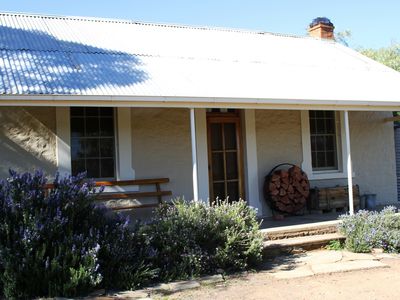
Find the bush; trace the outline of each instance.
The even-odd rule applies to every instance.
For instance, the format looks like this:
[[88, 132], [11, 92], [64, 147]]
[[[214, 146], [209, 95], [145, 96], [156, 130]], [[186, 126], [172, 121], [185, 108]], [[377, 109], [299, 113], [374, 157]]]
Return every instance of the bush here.
[[352, 216], [350, 215], [344, 215], [340, 217], [342, 222], [339, 226], [340, 232], [345, 235], [346, 239], [345, 246], [348, 250], [355, 252], [370, 252], [374, 248], [382, 248], [387, 252], [400, 252], [400, 215], [396, 214], [396, 207], [387, 207], [380, 212], [371, 212], [363, 210]]
[[188, 203], [177, 201], [174, 205], [161, 207], [150, 225], [130, 224], [128, 219], [96, 204], [94, 200], [99, 191], [95, 190], [93, 182], [84, 181], [84, 174], [63, 178], [56, 176], [53, 189], [47, 193], [44, 188], [46, 179], [41, 172], [20, 174], [10, 171], [10, 178], [0, 182], [0, 297], [15, 299], [24, 298], [64, 296], [71, 297], [85, 295], [95, 288], [118, 289], [133, 289], [157, 280], [170, 280], [214, 273], [219, 267], [227, 271], [241, 270], [255, 265], [261, 259], [262, 239], [254, 210], [250, 208], [243, 202], [232, 203], [222, 202], [215, 206], [193, 201]]
[[127, 221], [120, 217], [107, 218], [108, 210], [96, 206], [93, 201], [96, 193], [92, 182], [83, 182], [84, 174], [74, 177], [61, 178], [57, 176], [54, 182], [54, 188], [47, 195], [42, 187], [47, 181], [41, 172], [20, 174], [10, 171], [11, 177], [5, 181], [0, 181], [0, 263], [0, 285], [6, 298], [27, 298], [45, 296], [72, 296], [83, 295], [96, 287], [113, 285], [123, 288], [135, 287], [152, 277], [145, 262], [146, 252], [146, 243], [142, 243], [142, 237], [137, 230], [127, 230]]
[[141, 232], [141, 225], [138, 223], [130, 226], [127, 219], [117, 215], [112, 221], [105, 226], [106, 232], [100, 244], [99, 258], [100, 270], [103, 277], [102, 286], [107, 289], [127, 289], [132, 290], [149, 283], [156, 277], [156, 271], [152, 266], [149, 259], [151, 255], [150, 248], [147, 241], [147, 237]]
[[221, 202], [214, 206], [210, 206], [202, 202], [191, 201], [187, 202], [177, 200], [173, 206], [163, 206], [157, 212], [153, 223], [144, 228], [144, 232], [149, 236], [149, 242], [153, 250], [153, 263], [159, 270], [159, 279], [165, 281], [177, 279], [184, 279], [201, 275], [215, 273], [218, 268], [227, 271], [241, 270], [253, 266], [261, 260], [262, 244], [262, 237], [259, 231], [259, 227], [254, 210], [246, 205], [243, 201], [232, 203], [225, 201]]

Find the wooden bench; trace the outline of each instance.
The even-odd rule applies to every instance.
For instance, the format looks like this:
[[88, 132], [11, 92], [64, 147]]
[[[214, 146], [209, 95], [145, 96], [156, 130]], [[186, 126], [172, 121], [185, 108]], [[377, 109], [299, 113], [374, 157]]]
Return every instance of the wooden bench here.
[[[153, 185], [155, 189], [154, 191], [127, 191], [105, 192], [101, 193], [97, 198], [98, 201], [102, 201], [106, 206], [114, 210], [124, 210], [138, 208], [147, 208], [156, 207], [163, 203], [162, 197], [172, 195], [172, 191], [162, 190], [160, 185], [169, 182], [169, 178], [156, 178], [154, 179], [123, 180], [117, 181], [99, 181], [95, 182], [95, 187], [119, 187], [138, 186]], [[137, 198], [157, 198], [157, 203], [138, 203]], [[47, 184], [44, 188], [49, 189], [54, 188], [54, 184]]]
[[[308, 206], [309, 210], [314, 211], [330, 211], [333, 209], [341, 209], [348, 210], [349, 206], [348, 199], [348, 186], [335, 186], [337, 187], [325, 188], [315, 188], [310, 190], [310, 196]], [[353, 199], [355, 208], [359, 207], [360, 203], [360, 194], [358, 185], [353, 185]]]

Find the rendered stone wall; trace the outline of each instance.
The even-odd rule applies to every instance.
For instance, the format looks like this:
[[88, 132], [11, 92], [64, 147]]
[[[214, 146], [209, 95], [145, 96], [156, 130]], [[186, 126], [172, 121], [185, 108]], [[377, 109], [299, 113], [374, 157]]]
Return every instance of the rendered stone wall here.
[[302, 159], [301, 123], [300, 111], [278, 110], [256, 110], [256, 130], [257, 150], [258, 166], [260, 197], [262, 204], [262, 211], [261, 215], [270, 215], [271, 211], [264, 201], [264, 196], [262, 191], [265, 177], [273, 167], [281, 163], [291, 163], [301, 165]]
[[[391, 116], [391, 112], [349, 112], [352, 157], [353, 161], [354, 183], [359, 185], [361, 194], [370, 193], [377, 194], [378, 204], [385, 205], [397, 202], [397, 190], [394, 138], [393, 124], [382, 122], [385, 117]], [[302, 160], [301, 117], [300, 111], [270, 110], [256, 110], [257, 154], [259, 169], [260, 201], [262, 201], [263, 215], [270, 215], [271, 211], [265, 203], [262, 190], [264, 178], [273, 167], [280, 163], [289, 162], [301, 166]], [[333, 187], [337, 185], [347, 185], [347, 179], [331, 179], [327, 180], [311, 180], [311, 187]]]
[[34, 108], [32, 107], [0, 107], [0, 178], [6, 178], [10, 168], [20, 172], [33, 171], [39, 169], [43, 170], [48, 175], [53, 176], [56, 171], [56, 137], [55, 133], [56, 127], [56, 123], [55, 108], [43, 107]]
[[190, 132], [189, 109], [174, 109], [132, 108], [132, 156], [135, 173], [137, 179], [146, 178], [157, 178], [166, 177], [170, 178], [170, 183], [163, 186], [173, 192], [173, 197], [183, 196], [187, 199], [192, 199], [193, 195], [192, 188], [192, 176], [191, 145]]

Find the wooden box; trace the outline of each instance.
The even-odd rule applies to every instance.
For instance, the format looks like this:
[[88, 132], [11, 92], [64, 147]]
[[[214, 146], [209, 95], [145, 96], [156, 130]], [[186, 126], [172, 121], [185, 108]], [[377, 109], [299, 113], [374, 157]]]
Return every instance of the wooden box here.
[[[348, 210], [348, 190], [347, 186], [337, 186], [330, 188], [315, 188], [310, 190], [310, 199], [308, 207], [309, 210], [320, 210], [343, 209]], [[355, 185], [353, 188], [353, 193], [354, 207], [358, 208], [360, 204], [360, 197], [359, 186]]]

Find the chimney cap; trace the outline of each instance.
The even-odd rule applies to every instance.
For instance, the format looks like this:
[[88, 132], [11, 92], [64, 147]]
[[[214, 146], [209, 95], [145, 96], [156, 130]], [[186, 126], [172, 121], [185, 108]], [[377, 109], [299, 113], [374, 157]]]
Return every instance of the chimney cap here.
[[333, 27], [334, 27], [333, 23], [328, 19], [330, 18], [324, 17], [316, 17], [318, 18], [313, 19], [309, 26], [311, 28], [315, 26], [320, 24], [327, 25]]

